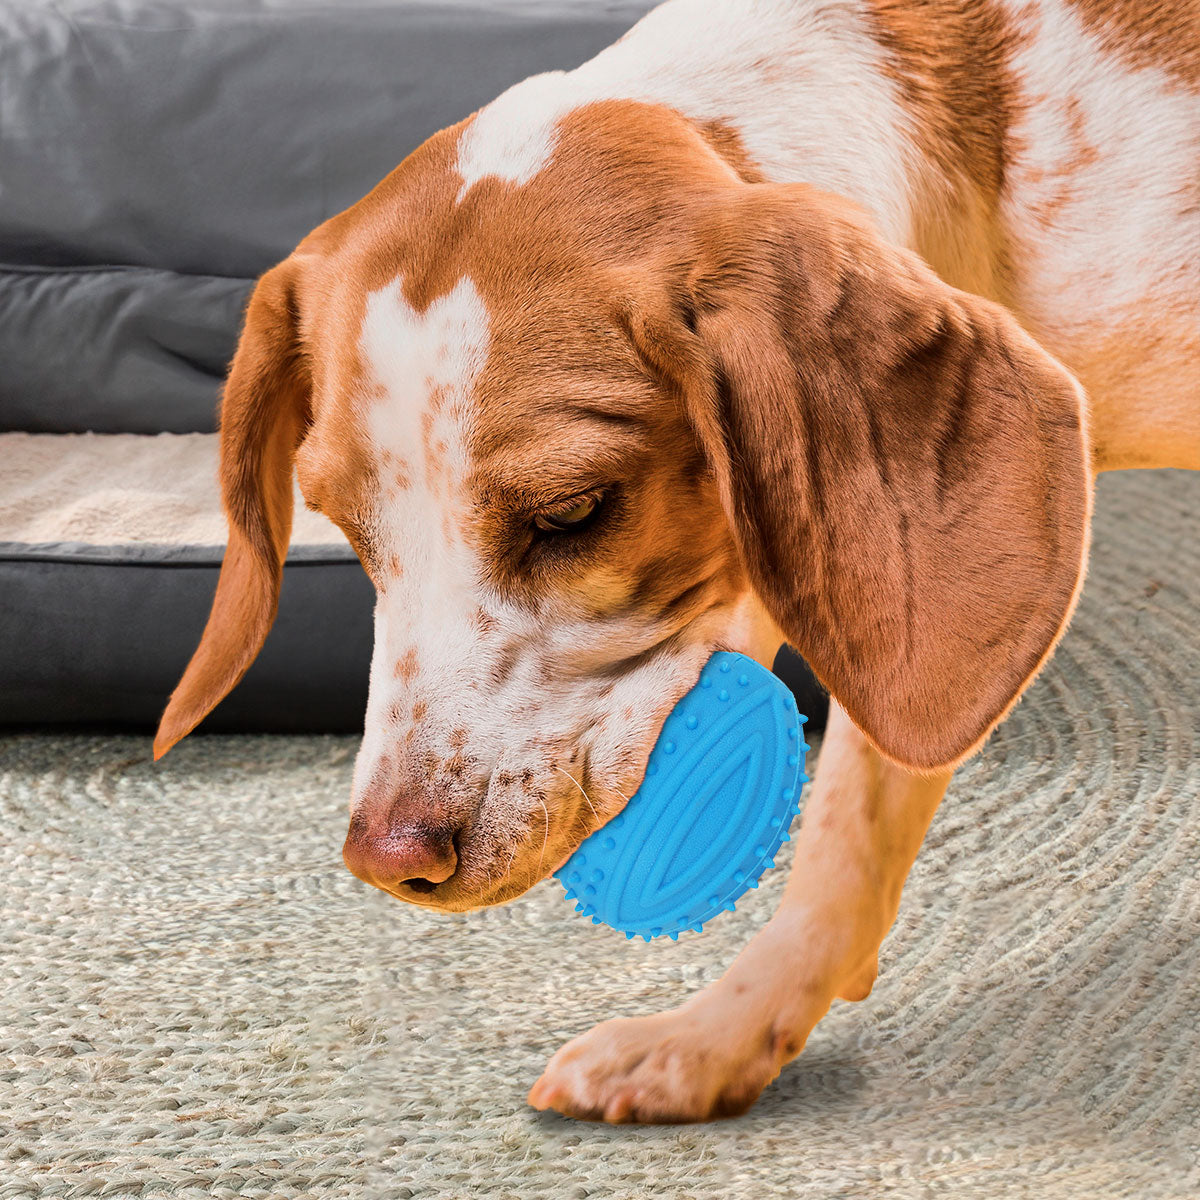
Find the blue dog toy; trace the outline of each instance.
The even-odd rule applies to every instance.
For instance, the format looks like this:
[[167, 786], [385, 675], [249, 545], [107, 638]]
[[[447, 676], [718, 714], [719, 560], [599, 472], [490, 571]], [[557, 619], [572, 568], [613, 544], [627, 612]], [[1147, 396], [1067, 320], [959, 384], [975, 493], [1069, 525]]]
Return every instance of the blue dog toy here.
[[685, 929], [699, 930], [720, 911], [729, 911], [774, 860], [798, 809], [805, 750], [802, 728], [808, 718], [799, 715], [791, 691], [772, 673], [742, 654], [717, 652], [706, 662], [698, 681], [669, 714], [649, 759], [643, 782], [622, 812], [586, 839], [556, 875], [585, 917], [646, 940], [665, 934], [674, 940]]

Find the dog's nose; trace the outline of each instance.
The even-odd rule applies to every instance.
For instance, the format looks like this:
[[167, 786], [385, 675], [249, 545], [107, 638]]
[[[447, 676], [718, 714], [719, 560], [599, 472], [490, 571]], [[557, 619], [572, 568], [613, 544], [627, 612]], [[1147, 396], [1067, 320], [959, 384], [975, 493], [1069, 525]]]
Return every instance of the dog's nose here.
[[382, 832], [372, 831], [369, 823], [357, 818], [352, 819], [343, 850], [343, 858], [350, 871], [360, 879], [386, 891], [403, 883], [418, 893], [428, 893], [455, 873], [458, 860], [452, 828], [411, 822], [391, 824]]

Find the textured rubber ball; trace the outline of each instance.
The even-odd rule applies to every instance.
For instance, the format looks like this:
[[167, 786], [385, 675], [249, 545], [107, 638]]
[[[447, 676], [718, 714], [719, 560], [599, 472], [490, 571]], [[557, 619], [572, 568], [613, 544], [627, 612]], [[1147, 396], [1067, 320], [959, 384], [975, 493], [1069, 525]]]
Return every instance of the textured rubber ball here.
[[646, 940], [698, 929], [722, 911], [733, 911], [738, 900], [772, 864], [799, 808], [805, 751], [802, 729], [807, 719], [798, 713], [792, 693], [775, 675], [744, 655], [718, 651], [706, 663], [697, 682], [668, 715], [652, 753], [642, 783], [620, 815], [589, 836], [556, 874], [581, 913], [598, 923]]

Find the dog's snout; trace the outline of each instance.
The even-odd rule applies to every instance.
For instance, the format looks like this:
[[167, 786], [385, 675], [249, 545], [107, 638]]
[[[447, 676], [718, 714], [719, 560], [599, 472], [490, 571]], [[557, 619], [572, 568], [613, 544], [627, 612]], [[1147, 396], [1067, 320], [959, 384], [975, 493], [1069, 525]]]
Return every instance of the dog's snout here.
[[455, 829], [445, 824], [435, 825], [401, 817], [388, 821], [381, 829], [373, 829], [371, 823], [356, 816], [351, 822], [343, 850], [343, 858], [350, 871], [359, 878], [381, 889], [391, 891], [401, 884], [422, 895], [432, 892], [437, 885], [450, 879], [459, 864], [454, 840]]

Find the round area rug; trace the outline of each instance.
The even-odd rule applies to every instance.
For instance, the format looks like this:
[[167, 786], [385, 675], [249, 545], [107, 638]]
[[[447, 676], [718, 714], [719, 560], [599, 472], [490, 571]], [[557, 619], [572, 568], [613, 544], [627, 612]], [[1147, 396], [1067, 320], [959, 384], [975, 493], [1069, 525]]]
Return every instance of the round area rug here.
[[340, 738], [195, 737], [153, 766], [147, 738], [17, 735], [0, 741], [0, 917], [5, 985], [0, 1013], [0, 1196], [507, 1198], [792, 1197], [1193, 1198], [1200, 1194], [1200, 520], [1200, 474], [1148, 472], [1101, 478], [1090, 577], [1072, 627], [1045, 672], [987, 746], [957, 774], [909, 882], [871, 997], [839, 1004], [748, 1116], [710, 1126], [653, 1128], [588, 1126], [526, 1109], [523, 1095], [555, 1048], [599, 1019], [669, 1007], [718, 975], [779, 901], [786, 861], [753, 894], [699, 935], [647, 945], [580, 921], [553, 881], [505, 908], [446, 918], [411, 909], [357, 883], [340, 864], [354, 741]]

